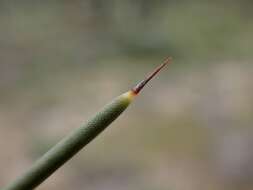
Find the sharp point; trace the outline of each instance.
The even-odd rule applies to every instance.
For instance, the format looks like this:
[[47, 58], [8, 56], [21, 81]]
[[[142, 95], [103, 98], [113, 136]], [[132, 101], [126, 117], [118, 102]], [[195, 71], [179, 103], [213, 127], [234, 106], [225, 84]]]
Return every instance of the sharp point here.
[[134, 88], [131, 89], [132, 92], [137, 95], [150, 80], [165, 66], [168, 64], [170, 64], [172, 61], [172, 56], [171, 58], [170, 56], [166, 58], [163, 63], [159, 66], [150, 74], [143, 80], [137, 84]]

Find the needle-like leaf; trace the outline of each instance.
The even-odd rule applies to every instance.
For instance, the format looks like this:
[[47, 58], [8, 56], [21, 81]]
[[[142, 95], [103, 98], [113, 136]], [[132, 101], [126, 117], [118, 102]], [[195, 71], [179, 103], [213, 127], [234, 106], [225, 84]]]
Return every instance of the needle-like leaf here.
[[29, 170], [14, 181], [1, 190], [29, 190], [33, 189], [43, 182], [47, 178], [53, 173], [61, 166], [72, 157], [99, 134], [101, 132], [111, 123], [126, 109], [133, 99], [150, 80], [167, 64], [171, 62], [171, 58], [170, 57], [165, 60], [165, 62], [160, 66], [145, 79], [139, 83], [133, 88], [129, 91], [119, 96], [97, 113], [89, 120], [82, 126], [78, 128], [64, 138], [58, 143], [54, 146], [37, 161], [33, 164]]

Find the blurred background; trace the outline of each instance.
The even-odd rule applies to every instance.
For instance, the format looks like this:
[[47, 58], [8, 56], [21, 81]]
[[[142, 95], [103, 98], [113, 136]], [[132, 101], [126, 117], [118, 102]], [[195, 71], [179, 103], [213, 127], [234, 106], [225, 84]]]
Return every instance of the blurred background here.
[[202, 190], [251, 190], [253, 186], [253, 81], [253, 23], [252, 0], [222, 0], [216, 1], [206, 0], [202, 1], [188, 0], [177, 1], [173, 0], [119, 0], [73, 0], [37, 1], [0, 0], [0, 7], [0, 187], [4, 186], [26, 170], [44, 153], [64, 136], [80, 125], [114, 97], [126, 91], [164, 60], [169, 55], [173, 56], [174, 61], [147, 87], [130, 108], [100, 136], [40, 186], [39, 190], [53, 189], [121, 190]]

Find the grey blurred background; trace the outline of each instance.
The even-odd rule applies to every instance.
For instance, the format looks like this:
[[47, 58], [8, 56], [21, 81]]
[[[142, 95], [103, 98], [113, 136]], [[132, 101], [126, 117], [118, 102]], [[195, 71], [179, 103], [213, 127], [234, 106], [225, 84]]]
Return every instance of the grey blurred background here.
[[48, 149], [74, 128], [79, 126], [111, 99], [129, 89], [162, 61], [168, 54], [174, 57], [174, 63], [165, 69], [143, 92], [129, 109], [99, 137], [39, 187], [39, 190], [53, 189], [121, 190], [202, 190], [251, 190], [253, 186], [253, 84], [253, 37], [253, 3], [249, 0], [196, 1], [192, 0], [177, 1], [173, 0], [121, 0], [86, 0], [36, 1], [0, 0], [0, 187], [9, 182], [22, 173]]

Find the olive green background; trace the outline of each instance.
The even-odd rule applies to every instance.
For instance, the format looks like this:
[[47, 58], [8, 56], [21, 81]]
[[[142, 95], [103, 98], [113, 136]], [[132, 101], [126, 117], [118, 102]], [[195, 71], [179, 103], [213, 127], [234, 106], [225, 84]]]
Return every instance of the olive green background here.
[[250, 0], [190, 1], [148, 0], [107, 0], [82, 0], [28, 1], [0, 0], [0, 187], [5, 185], [26, 170], [46, 151], [68, 133], [80, 125], [113, 98], [128, 90], [165, 59], [168, 55], [173, 56], [173, 63], [161, 72], [159, 76], [148, 85], [124, 114], [94, 141], [38, 188], [40, 190], [52, 189], [123, 190], [155, 190], [199, 190], [203, 189], [212, 190], [249, 190], [253, 188], [253, 133], [252, 129], [253, 119], [253, 52], [253, 15], [252, 10], [253, 4]]

